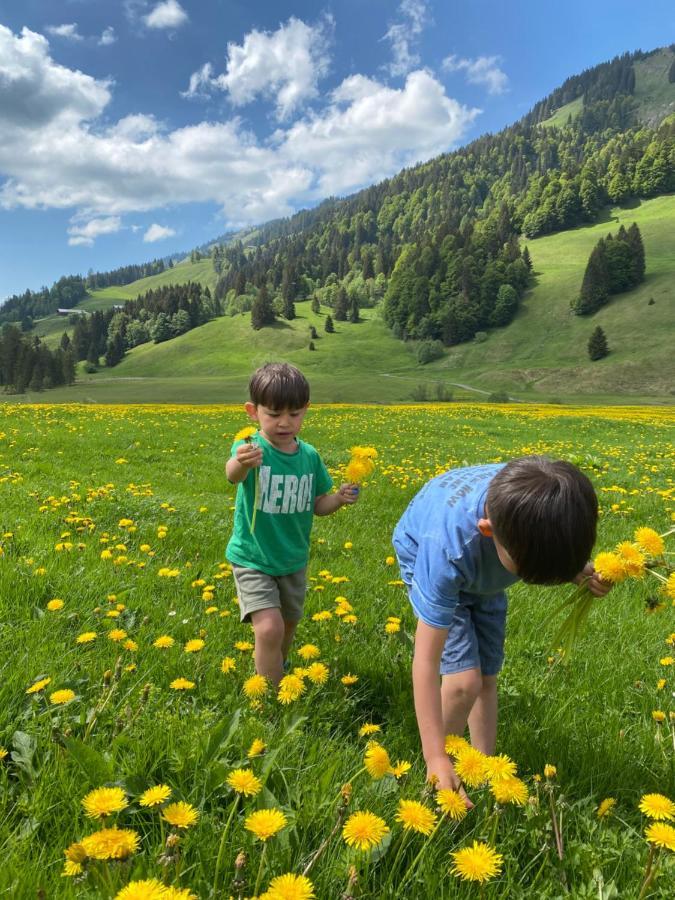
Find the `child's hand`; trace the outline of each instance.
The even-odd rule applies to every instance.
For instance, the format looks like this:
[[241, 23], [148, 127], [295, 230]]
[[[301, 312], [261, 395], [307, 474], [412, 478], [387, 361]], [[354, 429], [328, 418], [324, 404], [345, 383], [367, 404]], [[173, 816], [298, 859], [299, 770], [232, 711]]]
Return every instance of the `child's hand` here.
[[447, 755], [434, 759], [429, 760], [427, 767], [427, 781], [433, 784], [437, 790], [446, 789], [450, 789], [459, 793], [468, 809], [472, 809], [474, 805], [466, 793], [460, 779], [454, 769]]
[[339, 486], [337, 493], [339, 494], [341, 503], [350, 505], [356, 503], [359, 497], [359, 489], [357, 485], [345, 483]]
[[244, 442], [237, 447], [236, 454], [236, 459], [238, 463], [246, 468], [260, 467], [262, 460], [262, 449], [258, 444], [251, 442], [250, 443]]
[[610, 591], [613, 586], [612, 582], [605, 582], [595, 570], [593, 565], [590, 561], [574, 580], [575, 585], [584, 583], [595, 597], [603, 597]]

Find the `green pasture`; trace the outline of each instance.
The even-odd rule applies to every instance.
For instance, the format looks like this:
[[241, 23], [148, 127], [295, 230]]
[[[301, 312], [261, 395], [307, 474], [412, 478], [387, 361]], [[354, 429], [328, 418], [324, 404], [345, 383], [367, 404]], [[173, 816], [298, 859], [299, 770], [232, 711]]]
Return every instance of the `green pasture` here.
[[[568, 666], [555, 653], [556, 610], [572, 588], [517, 585], [511, 591], [506, 664], [501, 677], [498, 750], [514, 759], [531, 795], [526, 806], [494, 809], [487, 789], [470, 791], [476, 806], [461, 823], [442, 822], [432, 838], [403, 833], [395, 818], [399, 798], [428, 800], [412, 703], [410, 671], [414, 619], [395, 567], [387, 564], [392, 527], [410, 499], [429, 478], [449, 468], [541, 451], [575, 461], [595, 482], [601, 506], [598, 549], [607, 550], [645, 524], [663, 533], [673, 524], [673, 415], [671, 410], [451, 404], [401, 407], [341, 406], [311, 408], [301, 435], [319, 448], [336, 481], [354, 443], [374, 445], [379, 463], [358, 504], [314, 523], [306, 613], [298, 632], [292, 666], [303, 665], [296, 649], [314, 643], [331, 672], [325, 686], [309, 684], [303, 697], [284, 708], [269, 694], [255, 710], [242, 694], [242, 683], [253, 671], [251, 653], [234, 648], [252, 632], [237, 621], [233, 584], [221, 564], [232, 523], [234, 493], [223, 474], [233, 434], [246, 423], [239, 407], [4, 405], [0, 409], [0, 623], [0, 746], [10, 752], [0, 763], [0, 895], [15, 898], [112, 898], [130, 880], [156, 877], [205, 897], [252, 897], [259, 872], [261, 894], [275, 874], [302, 872], [325, 840], [325, 848], [309, 873], [318, 900], [334, 900], [346, 891], [351, 864], [357, 868], [354, 898], [601, 898], [638, 897], [649, 853], [638, 803], [645, 791], [675, 797], [675, 757], [671, 726], [654, 724], [652, 711], [674, 712], [675, 667], [659, 662], [675, 652], [665, 641], [675, 630], [675, 610], [653, 575], [622, 584], [594, 607], [589, 624]], [[100, 827], [80, 806], [85, 793], [105, 785], [120, 785], [129, 793], [129, 807], [103, 824], [136, 830], [141, 847], [127, 862], [91, 863], [84, 878], [62, 878], [65, 848]], [[386, 820], [391, 836], [370, 855], [347, 850], [337, 819], [341, 786], [352, 780], [349, 811], [369, 810]], [[157, 811], [138, 806], [138, 794], [155, 783], [171, 786], [173, 801], [187, 801], [199, 811], [198, 824], [181, 832], [177, 854], [164, 866], [159, 862], [170, 830]], [[502, 872], [481, 891], [450, 874], [450, 851], [489, 840], [503, 857]], [[413, 764], [407, 776], [375, 781], [361, 771], [366, 740], [357, 735], [363, 723], [376, 723], [390, 758]], [[244, 817], [256, 808], [281, 807], [290, 824], [262, 850], [244, 827]], [[250, 767], [265, 784], [260, 794], [236, 803], [225, 779], [236, 767]], [[675, 856], [661, 851], [656, 877], [645, 897], [672, 898]], [[565, 844], [562, 861], [555, 850], [547, 784], [536, 780], [546, 763], [558, 767], [550, 790]], [[319, 611], [334, 611], [339, 596], [351, 603], [356, 622], [312, 619]], [[71, 688], [77, 697], [65, 707], [48, 703], [51, 691]], [[266, 755], [250, 760], [245, 754], [255, 737], [267, 743]], [[612, 815], [599, 820], [596, 806], [608, 796], [617, 800]], [[137, 650], [107, 638], [112, 628], [123, 629]], [[184, 642], [202, 636], [206, 646], [198, 653], [184, 653]], [[178, 692], [168, 686], [178, 676], [194, 682], [194, 690]], [[234, 890], [235, 858], [242, 848], [248, 857]], [[27, 687], [46, 676], [52, 680], [43, 692], [27, 696]], [[171, 650], [152, 647], [160, 634], [176, 639]], [[401, 632], [384, 633], [388, 616], [401, 619]], [[228, 656], [236, 659], [236, 671], [224, 675], [220, 661]], [[75, 642], [85, 631], [98, 635], [89, 645]], [[45, 609], [54, 597], [65, 601], [60, 612]], [[349, 688], [339, 680], [349, 672], [359, 680]], [[201, 599], [207, 584], [214, 598]]]

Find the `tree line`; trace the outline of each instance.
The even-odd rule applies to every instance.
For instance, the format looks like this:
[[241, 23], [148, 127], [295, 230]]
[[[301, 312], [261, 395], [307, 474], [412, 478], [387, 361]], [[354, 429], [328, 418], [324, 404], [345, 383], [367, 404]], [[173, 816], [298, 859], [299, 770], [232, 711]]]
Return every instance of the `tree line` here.
[[611, 295], [630, 290], [644, 280], [646, 265], [645, 252], [640, 231], [636, 222], [626, 230], [622, 224], [615, 237], [611, 233], [600, 239], [591, 252], [585, 271], [579, 295], [573, 299], [571, 306], [576, 315], [590, 315], [608, 303]]
[[0, 323], [10, 322], [19, 323], [24, 331], [28, 331], [32, 328], [34, 319], [43, 317], [54, 313], [60, 308], [72, 308], [87, 296], [87, 288], [84, 279], [78, 275], [73, 276], [64, 276], [54, 283], [51, 288], [44, 287], [38, 291], [27, 290], [23, 294], [10, 296], [0, 308]]
[[61, 347], [52, 351], [36, 336], [26, 336], [15, 325], [5, 324], [0, 334], [0, 384], [6, 392], [23, 393], [27, 390], [36, 391], [74, 383], [75, 378], [75, 361], [73, 351]]
[[128, 265], [109, 271], [99, 272], [89, 271], [86, 277], [85, 283], [87, 290], [91, 290], [114, 286], [125, 285], [140, 279], [162, 273], [167, 268], [173, 268], [173, 262], [170, 258], [167, 266], [161, 257], [145, 263]]

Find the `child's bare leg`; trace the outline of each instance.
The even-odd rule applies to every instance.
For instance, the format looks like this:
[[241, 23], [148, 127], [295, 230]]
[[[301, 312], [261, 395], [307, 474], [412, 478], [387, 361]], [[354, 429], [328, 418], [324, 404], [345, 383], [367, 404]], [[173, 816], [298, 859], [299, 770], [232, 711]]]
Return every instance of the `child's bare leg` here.
[[288, 657], [290, 649], [297, 627], [297, 622], [291, 622], [284, 619], [284, 635], [282, 645], [282, 651], [283, 661], [285, 661]]
[[442, 711], [445, 734], [463, 735], [473, 706], [481, 690], [482, 680], [480, 669], [472, 668], [461, 672], [442, 676], [441, 691]]
[[257, 673], [269, 678], [274, 684], [278, 684], [283, 675], [283, 661], [282, 650], [285, 634], [285, 625], [279, 609], [275, 608], [269, 608], [251, 613], [251, 620], [255, 636], [255, 649], [254, 654]]
[[498, 705], [497, 696], [497, 676], [482, 676], [482, 686], [468, 717], [468, 722], [472, 745], [487, 755], [492, 755], [495, 751], [496, 741]]

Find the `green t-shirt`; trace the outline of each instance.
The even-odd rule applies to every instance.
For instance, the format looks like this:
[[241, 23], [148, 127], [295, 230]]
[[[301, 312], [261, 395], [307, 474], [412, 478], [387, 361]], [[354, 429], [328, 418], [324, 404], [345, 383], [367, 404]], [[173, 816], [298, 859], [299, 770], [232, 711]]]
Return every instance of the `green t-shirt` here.
[[[233, 533], [226, 549], [226, 557], [233, 564], [273, 575], [286, 575], [304, 568], [308, 561], [310, 536], [315, 498], [331, 490], [333, 482], [319, 454], [313, 446], [297, 438], [297, 452], [289, 454], [279, 451], [258, 433], [252, 438], [263, 449], [263, 459], [259, 468], [250, 470], [243, 482], [239, 482], [237, 490]], [[249, 527], [252, 521], [257, 477], [258, 481], [257, 510], [254, 531]], [[235, 456], [240, 440], [232, 445], [231, 456]]]

